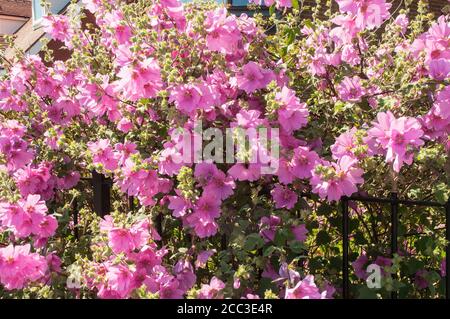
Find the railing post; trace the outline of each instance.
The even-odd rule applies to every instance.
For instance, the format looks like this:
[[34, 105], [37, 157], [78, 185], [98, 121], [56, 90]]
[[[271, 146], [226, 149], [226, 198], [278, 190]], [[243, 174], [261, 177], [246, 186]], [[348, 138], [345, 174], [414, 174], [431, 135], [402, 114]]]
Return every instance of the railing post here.
[[94, 210], [98, 215], [102, 217], [108, 214], [111, 210], [111, 205], [110, 201], [111, 197], [111, 186], [110, 179], [105, 178], [104, 174], [100, 174], [93, 170], [92, 174], [92, 178], [94, 206]]
[[343, 217], [342, 222], [343, 247], [343, 270], [342, 268], [343, 276], [343, 298], [348, 300], [349, 296], [349, 239], [349, 221], [348, 202], [348, 198], [345, 196], [341, 198], [342, 216]]
[[74, 235], [76, 239], [79, 239], [78, 226], [78, 203], [76, 198], [74, 198], [72, 203], [73, 217], [74, 231]]
[[[398, 196], [396, 192], [392, 192], [391, 195], [391, 258], [393, 258], [394, 254], [398, 253]], [[393, 299], [397, 299], [397, 292], [392, 290], [391, 294], [391, 298]], [[393, 277], [396, 278], [395, 274]]]
[[129, 196], [128, 198], [129, 210], [132, 212], [134, 212], [134, 207], [135, 209], [134, 202], [134, 198], [133, 196]]
[[446, 299], [450, 299], [450, 197], [447, 202], [445, 207], [446, 211], [446, 239], [447, 243], [446, 248], [446, 258], [445, 256], [446, 264], [445, 270], [446, 272], [445, 280], [446, 294]]

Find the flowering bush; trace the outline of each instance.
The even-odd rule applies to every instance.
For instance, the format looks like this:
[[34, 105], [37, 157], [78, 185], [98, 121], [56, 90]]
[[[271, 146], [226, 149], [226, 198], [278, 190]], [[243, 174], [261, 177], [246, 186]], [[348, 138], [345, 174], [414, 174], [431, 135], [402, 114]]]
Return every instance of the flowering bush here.
[[[71, 55], [67, 61], [53, 61], [51, 50], [44, 47], [40, 56], [18, 53], [14, 59], [0, 58], [6, 71], [0, 79], [0, 297], [123, 298], [332, 298], [341, 296], [342, 234], [338, 202], [342, 196], [387, 196], [391, 191], [403, 198], [447, 201], [449, 193], [450, 71], [450, 22], [448, 16], [433, 17], [422, 0], [418, 2], [415, 16], [410, 14], [411, 1], [395, 13], [386, 0], [336, 0], [340, 11], [333, 13], [331, 0], [308, 10], [296, 0], [258, 1], [250, 7], [269, 6], [270, 10], [252, 11], [253, 16], [230, 14], [225, 7], [212, 3], [181, 4], [178, 0], [139, 1], [129, 4], [111, 0], [82, 0], [86, 12], [71, 4], [66, 15], [45, 17], [43, 26], [52, 38], [62, 42]], [[396, 290], [403, 297], [437, 297], [443, 294], [444, 214], [437, 208], [400, 208], [399, 251], [389, 252], [389, 216], [383, 205], [350, 203], [351, 262], [352, 297], [384, 297]], [[99, 218], [94, 212], [92, 186], [88, 183], [93, 170], [113, 180], [111, 214]], [[370, 290], [365, 282], [369, 264], [381, 266], [381, 286]], [[86, 23], [86, 15], [93, 15], [96, 24]], [[312, 19], [300, 18], [309, 10]]]

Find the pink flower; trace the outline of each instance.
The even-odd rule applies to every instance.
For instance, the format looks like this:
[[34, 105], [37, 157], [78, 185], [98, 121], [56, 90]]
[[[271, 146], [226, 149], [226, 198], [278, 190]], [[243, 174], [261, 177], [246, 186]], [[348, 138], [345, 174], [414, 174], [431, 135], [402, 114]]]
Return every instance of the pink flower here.
[[264, 125], [264, 120], [260, 118], [261, 114], [261, 112], [257, 110], [249, 110], [241, 109], [236, 115], [236, 120], [238, 121], [231, 123], [232, 127], [239, 127], [247, 129], [248, 128], [254, 128], [260, 125]]
[[213, 194], [222, 200], [227, 198], [233, 194], [233, 189], [235, 188], [235, 184], [232, 178], [221, 171], [217, 169], [215, 165], [211, 163], [207, 163], [203, 162], [196, 165], [195, 171], [194, 175], [199, 182], [204, 188], [204, 193]]
[[338, 92], [341, 99], [344, 101], [356, 103], [361, 101], [361, 97], [365, 94], [365, 90], [364, 89], [361, 85], [360, 79], [357, 75], [352, 78], [348, 77], [345, 77], [337, 87]]
[[192, 208], [192, 204], [185, 198], [182, 195], [178, 194], [178, 196], [168, 196], [169, 202], [168, 208], [172, 210], [172, 215], [175, 217], [179, 218], [185, 216], [188, 212], [188, 210]]
[[212, 236], [216, 234], [218, 229], [218, 226], [213, 217], [208, 214], [203, 214], [196, 212], [186, 217], [187, 222], [194, 230], [196, 235], [200, 238], [204, 238]]
[[341, 57], [343, 62], [344, 61], [352, 66], [354, 66], [360, 63], [361, 59], [360, 58], [359, 53], [355, 48], [353, 44], [347, 44], [342, 47], [342, 53]]
[[52, 216], [46, 216], [41, 218], [40, 218], [38, 222], [35, 223], [33, 231], [35, 234], [42, 238], [48, 238], [53, 236], [58, 226], [58, 224], [56, 218]]
[[196, 275], [194, 274], [194, 270], [192, 264], [186, 259], [180, 259], [175, 265], [173, 271], [179, 283], [178, 288], [184, 291], [186, 291], [192, 288], [196, 281]]
[[263, 216], [265, 217], [262, 217], [259, 223], [259, 227], [260, 229], [259, 233], [263, 238], [265, 242], [269, 242], [274, 240], [277, 228], [281, 222], [281, 218], [275, 215], [270, 215], [269, 217]]
[[35, 168], [28, 166], [22, 169], [20, 169], [14, 174], [14, 178], [22, 196], [25, 197], [30, 194], [39, 194], [45, 200], [49, 200], [53, 197], [54, 193], [54, 189], [58, 186], [58, 182], [56, 177], [52, 175], [52, 164], [47, 162], [42, 162]]
[[297, 194], [294, 192], [285, 187], [284, 187], [279, 184], [277, 184], [273, 190], [271, 192], [273, 199], [275, 202], [275, 207], [279, 209], [282, 208], [292, 209], [297, 202], [298, 198]]
[[291, 227], [291, 230], [294, 235], [294, 236], [297, 241], [304, 242], [307, 238], [308, 230], [307, 230], [305, 225], [303, 224], [300, 225]]
[[225, 54], [233, 54], [237, 51], [239, 43], [241, 40], [241, 35], [234, 15], [227, 16], [227, 12], [226, 8], [217, 8], [216, 10], [207, 12], [207, 15], [204, 24], [207, 34], [206, 41], [208, 49], [212, 51], [216, 51]]
[[394, 21], [395, 24], [401, 28], [401, 33], [405, 34], [406, 33], [409, 22], [409, 21], [408, 17], [404, 14], [399, 14]]
[[57, 227], [57, 222], [55, 218], [47, 215], [47, 208], [44, 201], [42, 201], [40, 195], [30, 195], [25, 199], [19, 200], [17, 204], [1, 203], [0, 206], [0, 220], [2, 224], [10, 228], [18, 237], [23, 238], [33, 234], [42, 239], [53, 236]]
[[292, 1], [290, 0], [279, 0], [275, 3], [277, 3], [277, 8], [291, 8], [292, 6]]
[[423, 270], [420, 270], [415, 273], [414, 282], [415, 286], [419, 289], [425, 289], [429, 286], [427, 278], [429, 274], [425, 269], [421, 269]]
[[199, 299], [223, 299], [223, 294], [222, 296], [221, 292], [225, 287], [225, 285], [221, 280], [214, 276], [211, 280], [209, 284], [202, 284], [202, 286], [197, 297]]
[[261, 175], [261, 169], [260, 165], [256, 164], [250, 164], [246, 165], [244, 164], [238, 163], [234, 165], [228, 170], [228, 174], [234, 178], [235, 179], [241, 181], [255, 181], [259, 179]]
[[134, 243], [133, 236], [129, 230], [125, 228], [114, 228], [109, 231], [108, 235], [109, 245], [114, 253], [118, 254], [123, 252], [128, 253], [135, 249], [135, 245]]
[[47, 263], [46, 258], [35, 253], [30, 253], [30, 245], [15, 246], [11, 244], [8, 246], [0, 249], [0, 282], [7, 290], [20, 289], [24, 288], [27, 285], [32, 282], [36, 282], [44, 277], [47, 271]]
[[291, 133], [291, 132], [300, 128], [307, 124], [307, 118], [309, 113], [306, 107], [306, 103], [301, 103], [299, 99], [295, 95], [294, 91], [284, 86], [281, 91], [276, 94], [276, 100], [281, 106], [278, 112], [278, 120], [281, 126], [287, 133]]
[[199, 253], [198, 252], [197, 258], [195, 262], [195, 266], [197, 269], [200, 268], [205, 268], [208, 260], [212, 255], [216, 253], [216, 250], [214, 249], [210, 250], [206, 250]]
[[11, 136], [0, 135], [0, 152], [4, 157], [6, 161], [6, 166], [9, 172], [13, 172], [23, 167], [27, 164], [33, 159], [33, 155], [28, 149], [28, 144], [23, 140], [19, 137], [15, 135]]
[[363, 158], [368, 155], [373, 155], [373, 152], [369, 149], [367, 149], [367, 144], [372, 144], [371, 139], [366, 136], [362, 135], [361, 131], [358, 131], [355, 127], [343, 133], [337, 138], [335, 142], [330, 148], [334, 159], [338, 159], [345, 155], [358, 159]]
[[450, 73], [450, 60], [441, 58], [442, 59], [431, 60], [429, 63], [429, 71], [431, 78], [440, 81], [446, 80], [449, 77]]
[[72, 48], [71, 41], [74, 35], [74, 31], [70, 24], [69, 17], [64, 15], [47, 15], [43, 17], [42, 24], [45, 32], [49, 34], [53, 39], [62, 41], [70, 48]]
[[219, 171], [215, 164], [207, 162], [200, 162], [202, 163], [198, 163], [195, 167], [194, 176], [201, 186], [205, 186], [209, 184], [212, 180], [215, 174], [216, 175]]
[[238, 87], [242, 90], [249, 94], [255, 92], [256, 90], [265, 88], [270, 82], [273, 78], [273, 74], [271, 71], [263, 69], [260, 65], [252, 61], [251, 61], [242, 67], [241, 72], [236, 75], [236, 79]]
[[424, 144], [424, 141], [420, 139], [424, 133], [419, 122], [415, 118], [407, 117], [403, 117], [396, 119], [392, 113], [389, 111], [385, 113], [383, 112], [377, 114], [377, 122], [372, 122], [374, 127], [368, 131], [368, 135], [372, 137], [382, 148], [386, 150], [386, 162], [393, 163], [393, 169], [397, 172], [399, 172], [404, 162], [411, 165], [413, 156], [411, 149], [416, 148]]
[[143, 61], [139, 61], [121, 68], [117, 74], [118, 78], [121, 78], [116, 83], [116, 93], [123, 95], [127, 99], [135, 101], [142, 98], [153, 98], [163, 88], [163, 84], [160, 71], [160, 68], [156, 60], [152, 58], [148, 58]]
[[342, 13], [346, 12], [356, 16], [356, 25], [361, 28], [365, 28], [372, 29], [380, 26], [384, 21], [390, 17], [389, 9], [390, 9], [392, 5], [384, 0], [336, 0]]
[[124, 265], [121, 264], [117, 265], [107, 266], [106, 280], [107, 278], [108, 289], [113, 293], [119, 298], [128, 298], [130, 294], [135, 287], [133, 285], [133, 280], [132, 274], [128, 267]]
[[366, 279], [368, 275], [368, 274], [366, 271], [366, 266], [369, 260], [365, 254], [361, 254], [353, 263], [352, 261], [352, 266], [355, 272], [355, 274], [358, 278], [362, 279]]
[[199, 214], [211, 216], [212, 218], [216, 218], [220, 216], [220, 209], [221, 203], [220, 198], [216, 196], [218, 195], [211, 193], [207, 193], [209, 194], [204, 194], [199, 198], [194, 207], [194, 212]]
[[293, 288], [286, 289], [285, 295], [285, 299], [325, 299], [326, 291], [320, 293], [319, 289], [314, 282], [314, 276], [308, 274], [304, 279], [299, 281]]
[[294, 151], [294, 155], [291, 161], [292, 168], [291, 170], [294, 175], [299, 178], [310, 178], [312, 174], [311, 172], [314, 168], [315, 164], [319, 159], [319, 157], [316, 152], [312, 151], [305, 147], [299, 146]]
[[349, 196], [357, 191], [357, 185], [363, 183], [362, 177], [363, 172], [360, 168], [356, 168], [357, 160], [345, 155], [339, 159], [337, 163], [329, 163], [325, 162], [316, 166], [311, 179], [310, 182], [313, 188], [313, 192], [318, 193], [321, 198], [326, 198], [330, 201], [337, 201], [344, 195]]
[[177, 109], [189, 115], [193, 113], [195, 110], [200, 109], [200, 102], [202, 98], [202, 93], [201, 89], [197, 86], [193, 84], [184, 84], [176, 87], [172, 90], [170, 96], [169, 101], [174, 102]]
[[110, 145], [110, 141], [107, 139], [102, 139], [96, 142], [92, 142], [88, 143], [88, 149], [92, 152], [93, 156], [93, 164], [99, 164], [103, 165], [105, 169], [109, 170], [113, 170], [117, 169], [118, 165], [117, 155], [113, 152], [113, 148]]

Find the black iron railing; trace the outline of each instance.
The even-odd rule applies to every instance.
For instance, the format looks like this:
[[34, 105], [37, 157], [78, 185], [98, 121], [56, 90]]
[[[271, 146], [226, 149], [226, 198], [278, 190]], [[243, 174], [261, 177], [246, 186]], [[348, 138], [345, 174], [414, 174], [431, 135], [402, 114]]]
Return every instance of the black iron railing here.
[[[391, 229], [390, 234], [391, 258], [398, 252], [398, 234], [399, 220], [398, 211], [399, 205], [431, 207], [438, 207], [445, 208], [446, 232], [445, 236], [447, 241], [446, 250], [446, 274], [445, 279], [446, 299], [450, 299], [450, 244], [450, 199], [446, 204], [430, 201], [419, 201], [398, 199], [398, 194], [394, 192], [390, 194], [390, 198], [381, 198], [357, 196], [345, 197], [345, 196], [341, 198], [342, 215], [343, 253], [343, 298], [347, 300], [350, 296], [349, 263], [349, 211], [348, 209], [350, 201], [373, 203], [379, 203], [390, 204]], [[398, 294], [394, 291], [390, 294], [392, 299], [396, 299]]]
[[[343, 251], [342, 255], [343, 259], [342, 272], [342, 295], [344, 299], [350, 298], [349, 258], [349, 202], [379, 203], [384, 204], [390, 204], [391, 229], [390, 230], [390, 242], [391, 258], [398, 252], [398, 239], [399, 217], [398, 213], [399, 205], [445, 208], [445, 234], [447, 243], [446, 248], [446, 269], [445, 283], [446, 299], [450, 299], [450, 214], [450, 199], [444, 204], [432, 201], [410, 200], [399, 199], [397, 193], [392, 192], [389, 198], [384, 198], [357, 196], [343, 197], [340, 200], [340, 206], [342, 210], [342, 221]], [[95, 212], [102, 217], [108, 214], [111, 210], [111, 192], [112, 180], [94, 171], [91, 178], [84, 178], [83, 180], [90, 181], [93, 189], [93, 207]], [[75, 226], [78, 222], [78, 205], [75, 200], [73, 203], [73, 219]], [[162, 235], [162, 215], [158, 215], [155, 221], [158, 232]], [[130, 211], [135, 210], [134, 197], [129, 197], [129, 205]], [[222, 235], [221, 242], [222, 247], [227, 248], [226, 237]], [[391, 294], [391, 298], [396, 299], [398, 294], [394, 290]], [[78, 231], [76, 226], [74, 234], [78, 239]], [[308, 197], [312, 194], [302, 194], [302, 196]]]

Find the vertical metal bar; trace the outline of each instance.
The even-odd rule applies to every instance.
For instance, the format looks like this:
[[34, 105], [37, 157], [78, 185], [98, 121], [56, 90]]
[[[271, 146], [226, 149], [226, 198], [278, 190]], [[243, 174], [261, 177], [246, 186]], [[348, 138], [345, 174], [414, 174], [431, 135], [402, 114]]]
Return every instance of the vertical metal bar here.
[[128, 202], [129, 206], [129, 209], [132, 213], [134, 210], [134, 198], [133, 196], [129, 196], [128, 198], [129, 204]]
[[[393, 259], [394, 255], [398, 252], [398, 196], [396, 192], [392, 192], [391, 195], [391, 256]], [[392, 290], [391, 294], [391, 298], [393, 299], [397, 299], [397, 292]], [[393, 274], [394, 280], [396, 276]]]
[[158, 213], [158, 215], [156, 217], [156, 227], [158, 232], [161, 237], [161, 244], [165, 243], [164, 242], [163, 232], [162, 221], [162, 213]]
[[111, 183], [110, 179], [105, 178], [105, 176], [94, 171], [93, 170], [92, 177], [94, 206], [94, 210], [98, 215], [102, 217], [108, 214], [111, 209], [111, 205], [110, 201], [111, 197]]
[[221, 239], [221, 250], [226, 250], [228, 247], [227, 239], [226, 234], [222, 234]]
[[78, 203], [76, 198], [75, 198], [72, 203], [73, 217], [74, 231], [74, 235], [76, 239], [79, 239], [78, 226]]
[[450, 299], [450, 198], [449, 198], [446, 204], [446, 238], [447, 242], [446, 251], [446, 265], [445, 269], [446, 273], [445, 281], [446, 291], [446, 299]]
[[348, 300], [349, 296], [349, 220], [348, 203], [348, 199], [345, 195], [341, 200], [342, 210], [342, 225], [343, 247], [343, 270], [342, 268], [343, 274], [343, 298]]

